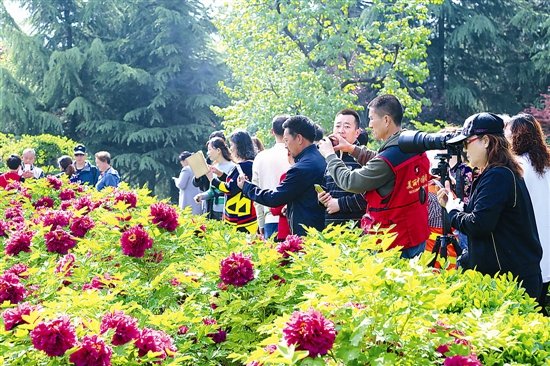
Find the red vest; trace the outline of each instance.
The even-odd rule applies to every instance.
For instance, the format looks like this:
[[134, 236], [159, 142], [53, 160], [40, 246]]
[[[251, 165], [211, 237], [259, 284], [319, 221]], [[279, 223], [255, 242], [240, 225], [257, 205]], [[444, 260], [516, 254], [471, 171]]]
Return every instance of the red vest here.
[[392, 146], [376, 155], [388, 163], [395, 175], [395, 186], [391, 193], [384, 197], [380, 196], [376, 190], [368, 191], [365, 196], [368, 203], [367, 211], [374, 220], [373, 225], [380, 224], [381, 229], [395, 225], [389, 232], [397, 232], [397, 236], [390, 248], [401, 246], [405, 249], [418, 245], [428, 239], [430, 232], [428, 225], [428, 211], [427, 207], [428, 201], [428, 187], [430, 163], [425, 153], [420, 154], [405, 154], [396, 146]]

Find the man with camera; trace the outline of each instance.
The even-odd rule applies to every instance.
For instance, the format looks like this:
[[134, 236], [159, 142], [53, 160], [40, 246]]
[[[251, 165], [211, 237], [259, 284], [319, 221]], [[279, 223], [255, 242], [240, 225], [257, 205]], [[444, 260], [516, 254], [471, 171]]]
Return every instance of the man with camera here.
[[[384, 141], [378, 152], [371, 151], [364, 147], [353, 145], [337, 134], [329, 136], [339, 140], [335, 147], [329, 139], [323, 139], [319, 145], [319, 150], [327, 162], [327, 168], [337, 185], [346, 191], [365, 194], [368, 205], [362, 228], [368, 229], [367, 221], [372, 221], [372, 225], [390, 229], [389, 233], [398, 233], [391, 247], [402, 246], [402, 258], [412, 258], [422, 253], [425, 249], [426, 241], [429, 236], [427, 202], [427, 185], [430, 165], [425, 153], [403, 153], [397, 143], [402, 130], [401, 125], [403, 110], [400, 102], [394, 95], [381, 95], [368, 104], [370, 124], [374, 138]], [[350, 153], [363, 167], [352, 171], [347, 168], [344, 162], [335, 155], [335, 149]]]

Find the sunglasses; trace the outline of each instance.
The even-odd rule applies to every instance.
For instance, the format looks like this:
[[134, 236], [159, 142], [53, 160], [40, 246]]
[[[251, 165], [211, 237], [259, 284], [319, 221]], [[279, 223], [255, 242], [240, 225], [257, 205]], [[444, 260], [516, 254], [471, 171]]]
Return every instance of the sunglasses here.
[[83, 156], [86, 154], [82, 153], [75, 153], [74, 156]]
[[481, 137], [477, 136], [474, 136], [472, 139], [468, 140], [469, 139], [464, 140], [463, 145], [465, 150], [466, 149], [467, 149], [469, 144], [474, 141], [478, 140]]

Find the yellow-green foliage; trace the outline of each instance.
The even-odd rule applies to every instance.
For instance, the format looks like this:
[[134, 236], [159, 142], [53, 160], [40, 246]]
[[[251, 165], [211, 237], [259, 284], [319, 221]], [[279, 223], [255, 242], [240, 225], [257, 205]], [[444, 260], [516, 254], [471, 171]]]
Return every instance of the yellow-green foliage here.
[[[153, 223], [150, 206], [157, 202], [144, 190], [132, 191], [125, 185], [117, 191], [86, 188], [81, 192], [66, 183], [58, 190], [52, 188], [49, 180], [25, 182], [23, 193], [0, 191], [0, 228], [9, 225], [0, 241], [5, 248], [17, 230], [34, 232], [29, 252], [20, 252], [17, 256], [5, 255], [0, 261], [0, 273], [22, 262], [29, 267], [20, 280], [28, 292], [23, 301], [42, 305], [43, 309], [24, 317], [26, 322], [7, 332], [0, 319], [0, 361], [13, 365], [66, 365], [78, 346], [55, 358], [34, 348], [29, 334], [40, 322], [68, 314], [79, 338], [100, 333], [100, 325], [106, 313], [120, 310], [137, 319], [139, 329], [146, 327], [163, 331], [172, 339], [178, 351], [163, 360], [153, 351], [140, 358], [134, 341], [120, 346], [112, 346], [113, 329], [101, 335], [112, 351], [112, 365], [141, 365], [156, 361], [166, 364], [195, 365], [242, 365], [256, 361], [264, 365], [442, 365], [446, 356], [476, 354], [483, 365], [548, 365], [550, 348], [549, 321], [535, 311], [535, 300], [526, 298], [512, 278], [491, 278], [475, 272], [435, 271], [426, 265], [431, 258], [426, 254], [419, 260], [402, 260], [396, 250], [380, 251], [391, 243], [392, 238], [384, 235], [361, 236], [359, 231], [337, 227], [322, 232], [310, 231], [303, 244], [303, 249], [283, 259], [275, 243], [232, 230], [222, 223], [180, 211], [176, 231], [170, 232]], [[337, 334], [334, 345], [327, 355], [314, 358], [284, 342], [282, 329], [294, 311], [314, 308], [334, 323]], [[76, 217], [88, 215], [96, 224], [70, 251], [76, 258], [69, 275], [55, 269], [63, 255], [47, 251], [45, 236], [53, 227], [42, 225], [45, 218], [58, 214], [60, 208]], [[220, 276], [220, 262], [232, 253], [244, 253], [253, 262], [254, 278], [243, 286], [223, 285]], [[154, 242], [141, 258], [123, 255], [120, 242], [123, 232], [140, 224]], [[53, 199], [54, 208], [35, 207], [45, 196]], [[12, 217], [15, 202], [21, 202], [23, 220]], [[214, 344], [212, 334], [223, 331], [227, 333], [226, 341]], [[74, 191], [74, 200], [60, 200], [69, 190]], [[449, 343], [449, 352], [444, 356], [436, 349]], [[4, 309], [17, 307], [6, 301], [0, 306]], [[270, 345], [277, 349], [271, 354], [263, 348]]]
[[57, 160], [60, 156], [65, 155], [72, 156], [74, 147], [78, 144], [66, 137], [56, 136], [46, 134], [35, 136], [26, 135], [18, 136], [8, 135], [0, 133], [0, 154], [1, 160], [0, 165], [0, 169], [5, 170], [5, 159], [11, 154], [21, 155], [24, 149], [29, 148], [33, 148], [36, 152], [37, 159], [35, 164], [43, 169], [47, 173], [53, 172], [58, 169]]

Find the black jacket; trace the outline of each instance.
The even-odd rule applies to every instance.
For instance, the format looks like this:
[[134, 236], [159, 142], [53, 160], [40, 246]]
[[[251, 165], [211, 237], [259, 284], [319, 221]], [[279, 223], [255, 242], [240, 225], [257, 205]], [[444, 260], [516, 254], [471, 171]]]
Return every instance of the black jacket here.
[[249, 182], [245, 182], [243, 189], [243, 194], [252, 200], [267, 207], [276, 207], [287, 204], [287, 216], [292, 233], [301, 236], [306, 236], [306, 230], [301, 226], [313, 227], [320, 231], [324, 230], [324, 215], [325, 207], [318, 204], [317, 194], [314, 188], [314, 184], [321, 184], [323, 180], [326, 164], [325, 160], [318, 150], [316, 145], [310, 145], [301, 152], [295, 159], [295, 164], [290, 167], [286, 174], [286, 178], [273, 190], [261, 189]]
[[484, 171], [472, 184], [470, 200], [463, 213], [453, 209], [450, 213], [451, 225], [469, 237], [469, 257], [468, 262], [463, 264], [466, 269], [477, 267], [477, 271], [491, 275], [509, 272], [520, 279], [529, 276], [540, 274], [540, 263], [542, 256], [542, 249], [539, 239], [531, 201], [524, 180], [505, 167], [496, 167]]

